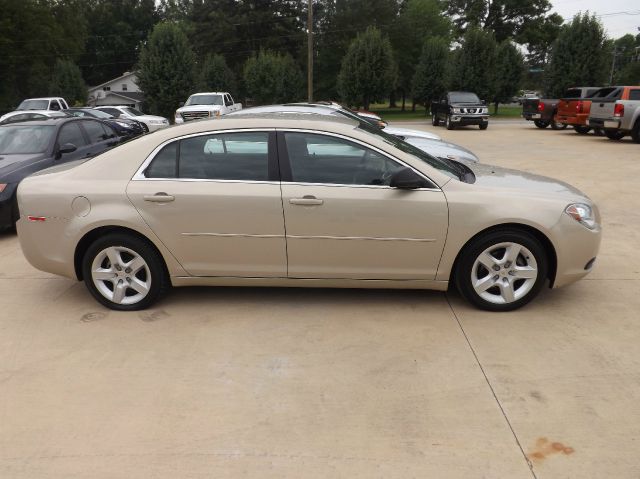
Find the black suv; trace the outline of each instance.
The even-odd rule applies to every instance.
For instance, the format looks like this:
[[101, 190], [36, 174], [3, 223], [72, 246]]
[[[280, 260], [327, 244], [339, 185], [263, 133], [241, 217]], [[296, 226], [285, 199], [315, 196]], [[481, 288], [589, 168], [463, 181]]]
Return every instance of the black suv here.
[[452, 130], [457, 126], [478, 125], [481, 130], [485, 130], [488, 126], [489, 122], [489, 117], [488, 108], [484, 102], [480, 100], [476, 94], [471, 92], [455, 91], [444, 94], [439, 101], [432, 102], [431, 106], [432, 120], [432, 125], [437, 126], [443, 121], [448, 130]]

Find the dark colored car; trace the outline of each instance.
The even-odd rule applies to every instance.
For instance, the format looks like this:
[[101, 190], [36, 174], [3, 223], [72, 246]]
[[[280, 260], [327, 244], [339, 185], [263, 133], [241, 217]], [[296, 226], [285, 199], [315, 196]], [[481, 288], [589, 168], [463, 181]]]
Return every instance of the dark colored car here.
[[0, 126], [0, 229], [12, 227], [19, 217], [16, 199], [17, 186], [21, 180], [33, 173], [52, 166], [76, 160], [90, 158], [103, 152], [118, 144], [121, 140], [113, 129], [103, 121], [93, 119], [65, 118], [36, 121], [31, 121]]
[[90, 108], [71, 108], [64, 111], [68, 114], [76, 117], [91, 118], [96, 118], [101, 120], [110, 125], [115, 130], [118, 135], [127, 139], [131, 139], [136, 137], [142, 135], [145, 131], [141, 123], [137, 121], [125, 118], [116, 117], [104, 111]]
[[460, 91], [452, 91], [444, 94], [438, 101], [432, 102], [431, 106], [432, 122], [432, 126], [438, 126], [443, 121], [446, 127], [449, 131], [457, 126], [477, 125], [480, 129], [484, 130], [488, 127], [489, 121], [488, 107], [475, 93]]

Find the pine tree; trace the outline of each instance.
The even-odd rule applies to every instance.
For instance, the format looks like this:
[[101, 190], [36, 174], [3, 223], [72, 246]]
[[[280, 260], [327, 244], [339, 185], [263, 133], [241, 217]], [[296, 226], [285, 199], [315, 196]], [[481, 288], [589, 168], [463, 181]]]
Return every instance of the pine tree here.
[[475, 92], [483, 100], [489, 101], [494, 98], [495, 90], [495, 75], [497, 56], [497, 46], [493, 34], [476, 28], [469, 28], [464, 36], [461, 47], [456, 55], [456, 62], [452, 69], [451, 83], [452, 89]]
[[300, 69], [295, 63], [291, 56], [278, 54], [268, 51], [260, 51], [258, 55], [249, 58], [244, 67], [244, 79], [247, 95], [258, 104], [279, 103], [300, 100], [303, 84], [303, 77]]
[[50, 90], [51, 95], [63, 97], [69, 105], [82, 105], [86, 104], [88, 94], [87, 89], [80, 70], [76, 64], [68, 60], [57, 60], [52, 74]]
[[234, 95], [237, 94], [235, 76], [227, 64], [224, 57], [219, 54], [207, 54], [200, 70], [198, 88], [203, 91], [219, 91], [230, 92]]
[[338, 81], [338, 90], [344, 101], [350, 105], [363, 106], [366, 110], [372, 102], [382, 100], [388, 93], [394, 89], [397, 79], [397, 68], [390, 43], [387, 37], [382, 35], [380, 31], [374, 27], [370, 27], [363, 33], [358, 35], [352, 42], [343, 59]]
[[435, 37], [427, 40], [424, 44], [412, 83], [414, 100], [426, 107], [425, 111], [429, 110], [430, 102], [440, 96], [446, 91], [447, 85], [447, 64], [449, 60], [449, 43], [444, 39], [439, 37]]
[[141, 52], [138, 67], [138, 84], [145, 95], [145, 100], [151, 113], [171, 118], [180, 101], [184, 101], [193, 92], [195, 85], [195, 58], [186, 36], [179, 27], [171, 23], [160, 23], [154, 28]]

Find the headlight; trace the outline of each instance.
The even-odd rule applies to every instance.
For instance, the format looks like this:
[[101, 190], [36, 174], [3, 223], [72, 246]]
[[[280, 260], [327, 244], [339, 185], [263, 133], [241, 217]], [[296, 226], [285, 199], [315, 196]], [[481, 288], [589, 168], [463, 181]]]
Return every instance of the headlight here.
[[453, 108], [453, 113], [456, 114], [461, 114], [461, 109], [459, 108]]
[[592, 209], [589, 205], [581, 203], [577, 203], [568, 205], [565, 209], [565, 213], [589, 229], [594, 229], [596, 226], [595, 218]]
[[5, 190], [8, 185], [9, 184], [4, 184], [0, 183], [0, 193], [1, 193]]
[[124, 128], [131, 128], [134, 126], [132, 125], [127, 123], [116, 121], [117, 124]]

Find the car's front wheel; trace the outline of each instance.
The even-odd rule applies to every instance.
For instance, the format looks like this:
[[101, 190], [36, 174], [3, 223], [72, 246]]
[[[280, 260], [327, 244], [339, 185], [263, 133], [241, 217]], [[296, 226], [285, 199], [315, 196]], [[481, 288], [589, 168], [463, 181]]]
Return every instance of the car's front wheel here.
[[484, 123], [479, 124], [479, 129], [481, 130], [485, 130], [487, 129], [489, 124], [488, 122], [484, 122]]
[[506, 229], [491, 232], [477, 238], [468, 245], [459, 257], [455, 274], [456, 285], [463, 297], [479, 308], [492, 311], [508, 311], [516, 309], [528, 303], [538, 294], [546, 281], [548, 269], [548, 260], [543, 247], [534, 236], [519, 230]]
[[455, 127], [451, 120], [451, 116], [449, 115], [446, 116], [445, 125], [447, 130], [453, 130]]
[[95, 241], [87, 250], [84, 256], [82, 266], [84, 281], [91, 294], [101, 303], [111, 309], [128, 311], [144, 309], [148, 307], [158, 300], [168, 290], [170, 285], [162, 257], [154, 248], [145, 241], [132, 235], [122, 234], [109, 234]]

